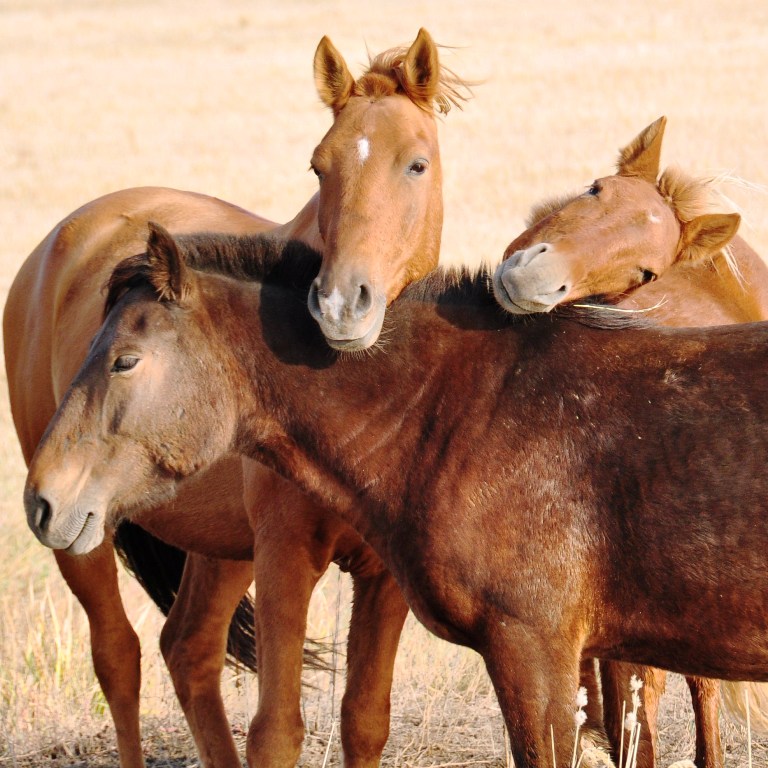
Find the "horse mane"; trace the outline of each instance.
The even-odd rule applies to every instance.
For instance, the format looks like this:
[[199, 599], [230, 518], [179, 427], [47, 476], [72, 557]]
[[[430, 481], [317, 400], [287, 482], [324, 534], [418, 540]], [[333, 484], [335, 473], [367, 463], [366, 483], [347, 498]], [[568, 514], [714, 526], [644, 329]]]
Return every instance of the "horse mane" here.
[[425, 92], [420, 92], [410, 85], [406, 87], [403, 76], [403, 65], [409, 46], [399, 46], [387, 50], [369, 59], [369, 66], [365, 73], [357, 79], [353, 87], [353, 95], [376, 99], [395, 94], [402, 94], [407, 96], [418, 106], [426, 111], [434, 110], [439, 114], [447, 114], [453, 105], [462, 110], [462, 103], [469, 100], [472, 96], [471, 86], [476, 83], [462, 79], [448, 68], [440, 63], [437, 93], [432, 97]]
[[[198, 233], [173, 238], [186, 265], [198, 272], [218, 275], [242, 281], [277, 285], [306, 297], [306, 293], [320, 266], [321, 254], [300, 241], [279, 239], [268, 234], [240, 235], [213, 233]], [[477, 271], [464, 267], [440, 268], [406, 287], [398, 301], [409, 300], [417, 302], [459, 306], [469, 304], [486, 308], [502, 321], [511, 324], [532, 321], [530, 316], [517, 316], [503, 311], [494, 298], [490, 273], [486, 270]], [[154, 265], [144, 252], [126, 258], [117, 264], [106, 284], [106, 296], [103, 317], [107, 315], [124, 294], [133, 288], [153, 284]], [[647, 325], [647, 321], [631, 313], [617, 313], [608, 305], [596, 300], [557, 308], [543, 318], [570, 318], [592, 327], [612, 329]]]
[[[237, 235], [218, 233], [196, 233], [186, 235], [174, 236], [174, 240], [187, 266], [199, 272], [213, 273], [239, 280], [278, 284], [298, 290], [307, 290], [311, 281], [318, 273], [322, 255], [301, 241], [281, 239], [267, 234]], [[105, 286], [106, 293], [104, 318], [124, 294], [131, 289], [143, 285], [151, 285], [154, 268], [144, 252], [127, 258], [116, 265]]]
[[693, 177], [677, 166], [670, 166], [663, 171], [657, 182], [657, 188], [661, 196], [673, 211], [680, 222], [686, 223], [703, 214], [715, 212], [716, 204], [713, 193], [714, 179], [705, 177]]
[[525, 224], [526, 228], [531, 228], [550, 215], [560, 210], [577, 197], [577, 194], [567, 194], [567, 193], [546, 198], [534, 204], [525, 220]]
[[397, 301], [410, 300], [422, 303], [432, 303], [444, 306], [470, 304], [487, 308], [508, 325], [537, 323], [563, 319], [569, 319], [590, 327], [613, 330], [617, 329], [650, 327], [653, 323], [649, 318], [637, 312], [622, 311], [596, 297], [573, 304], [556, 306], [551, 312], [532, 315], [515, 315], [502, 310], [493, 294], [491, 273], [486, 270], [476, 271], [464, 266], [454, 267], [441, 267], [405, 288]]

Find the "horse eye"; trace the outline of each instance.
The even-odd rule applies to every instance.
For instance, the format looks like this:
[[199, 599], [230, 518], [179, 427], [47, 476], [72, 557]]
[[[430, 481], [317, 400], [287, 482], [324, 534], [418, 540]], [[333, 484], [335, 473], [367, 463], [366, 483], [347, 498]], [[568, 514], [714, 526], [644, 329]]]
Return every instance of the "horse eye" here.
[[310, 164], [310, 168], [314, 174], [315, 174], [318, 179], [319, 182], [322, 182], [323, 178], [323, 173], [315, 166]]
[[592, 185], [587, 188], [586, 193], [587, 195], [596, 196], [600, 193], [601, 189], [598, 183], [594, 182]]
[[114, 362], [110, 371], [112, 373], [123, 373], [132, 370], [138, 363], [140, 358], [132, 355], [120, 355]]
[[413, 162], [409, 165], [407, 171], [408, 175], [418, 176], [423, 175], [426, 171], [428, 167], [428, 161], [421, 159]]
[[654, 281], [657, 279], [657, 275], [652, 271], [648, 269], [641, 269], [641, 280], [643, 285]]

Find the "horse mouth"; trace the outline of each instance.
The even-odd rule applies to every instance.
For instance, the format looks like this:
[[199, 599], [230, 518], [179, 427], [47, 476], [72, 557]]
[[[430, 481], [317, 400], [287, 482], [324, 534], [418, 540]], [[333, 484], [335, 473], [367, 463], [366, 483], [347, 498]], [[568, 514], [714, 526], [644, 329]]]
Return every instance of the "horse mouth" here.
[[365, 350], [375, 344], [379, 337], [383, 324], [386, 309], [386, 305], [383, 301], [379, 306], [364, 319], [353, 324], [349, 323], [336, 324], [328, 321], [324, 318], [316, 318], [322, 332], [329, 346], [339, 352], [352, 352]]
[[104, 535], [104, 527], [100, 524], [96, 514], [93, 512], [87, 512], [80, 530], [64, 551], [72, 555], [84, 555], [96, 548], [103, 541]]

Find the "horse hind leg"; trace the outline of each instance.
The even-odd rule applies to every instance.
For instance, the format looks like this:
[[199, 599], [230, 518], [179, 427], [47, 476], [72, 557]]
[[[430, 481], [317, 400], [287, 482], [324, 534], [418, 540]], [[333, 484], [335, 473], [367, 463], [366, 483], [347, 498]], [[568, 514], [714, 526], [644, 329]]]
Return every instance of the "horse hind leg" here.
[[699, 768], [723, 768], [723, 756], [720, 739], [719, 718], [720, 682], [712, 679], [695, 677], [687, 677], [686, 681], [690, 689], [696, 727], [696, 748], [695, 765]]
[[395, 658], [402, 629], [408, 611], [408, 607], [397, 584], [388, 571], [384, 570], [375, 575], [363, 577], [353, 575], [354, 595], [347, 650], [347, 681], [341, 709], [341, 734], [345, 768], [376, 768], [389, 735], [390, 713], [390, 698]]
[[116, 564], [111, 539], [107, 539], [86, 557], [75, 558], [61, 551], [54, 552], [60, 570], [66, 582], [85, 610], [89, 623], [94, 670], [108, 704], [115, 727], [120, 764], [121, 768], [146, 768], [141, 743], [139, 717], [140, 671], [140, 646], [138, 638], [125, 613], [118, 586]]
[[637, 760], [636, 764], [637, 768], [656, 768], [655, 750], [658, 739], [657, 719], [659, 699], [665, 689], [666, 673], [654, 668], [614, 661], [601, 660], [599, 665], [603, 698], [604, 720], [614, 762], [618, 765], [622, 741], [624, 745], [624, 754], [621, 760], [623, 765], [626, 761], [627, 735], [622, 736], [625, 727], [623, 715], [631, 710], [631, 680], [634, 675], [644, 683], [640, 693], [642, 705], [637, 713], [637, 719], [640, 726]]
[[580, 666], [580, 686], [587, 691], [587, 703], [583, 710], [586, 715], [586, 719], [581, 730], [582, 736], [581, 740], [586, 743], [607, 753], [610, 749], [604, 723], [603, 709], [597, 669], [597, 660], [589, 658], [582, 658]]
[[250, 561], [229, 561], [188, 554], [179, 591], [161, 633], [160, 646], [196, 745], [202, 764], [207, 768], [240, 768], [241, 763], [232, 735], [221, 694], [220, 682], [225, 660], [230, 622], [237, 606], [250, 584], [252, 577]]

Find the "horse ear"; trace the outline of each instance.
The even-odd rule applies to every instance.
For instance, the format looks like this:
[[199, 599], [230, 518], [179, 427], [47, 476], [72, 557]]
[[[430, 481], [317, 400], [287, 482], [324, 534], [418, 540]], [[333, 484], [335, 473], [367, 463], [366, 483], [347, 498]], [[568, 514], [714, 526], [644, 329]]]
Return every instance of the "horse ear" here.
[[430, 35], [425, 29], [421, 27], [416, 39], [409, 49], [403, 61], [403, 69], [402, 86], [411, 100], [418, 104], [423, 104], [431, 109], [432, 105], [440, 90], [440, 67], [437, 47]]
[[150, 269], [149, 278], [161, 301], [180, 303], [188, 296], [191, 286], [188, 267], [171, 234], [162, 226], [154, 222], [148, 222], [149, 234], [147, 245], [146, 256]]
[[341, 111], [351, 96], [354, 84], [354, 80], [343, 58], [327, 36], [323, 36], [316, 50], [313, 63], [315, 84], [319, 95], [324, 104], [332, 109], [334, 117]]
[[619, 175], [639, 177], [655, 185], [659, 173], [662, 141], [667, 118], [662, 116], [646, 128], [628, 145], [620, 150], [617, 169]]
[[716, 253], [725, 248], [736, 234], [740, 224], [741, 216], [735, 212], [730, 214], [707, 214], [699, 216], [684, 224], [682, 228], [681, 239], [681, 259], [696, 261]]

